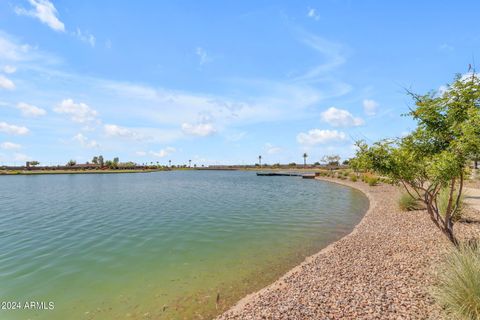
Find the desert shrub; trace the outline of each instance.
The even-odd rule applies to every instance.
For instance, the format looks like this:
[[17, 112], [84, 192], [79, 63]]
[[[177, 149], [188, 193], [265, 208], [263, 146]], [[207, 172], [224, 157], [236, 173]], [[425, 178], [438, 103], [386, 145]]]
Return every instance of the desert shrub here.
[[448, 257], [445, 264], [439, 273], [438, 282], [433, 291], [433, 295], [438, 303], [442, 306], [449, 315], [448, 319], [475, 320], [480, 319], [480, 243], [475, 245], [462, 245], [457, 249], [452, 251]]
[[356, 182], [358, 178], [357, 177], [355, 174], [351, 174], [350, 176], [350, 180], [353, 182]]
[[[450, 190], [447, 188], [445, 188], [440, 191], [438, 196], [437, 199], [438, 207], [440, 214], [444, 216], [447, 210], [449, 198], [449, 194]], [[460, 195], [459, 206], [453, 216], [452, 219], [454, 222], [458, 221], [461, 217], [462, 213], [464, 197], [464, 193], [463, 192], [461, 196]], [[455, 189], [453, 193], [453, 200], [452, 206], [454, 206], [458, 195], [458, 189]]]
[[376, 186], [378, 183], [379, 182], [377, 177], [371, 177], [369, 178], [368, 178], [366, 182], [367, 182], [369, 186]]
[[396, 184], [392, 179], [388, 178], [384, 178], [384, 182], [388, 184], [394, 185]]
[[409, 193], [405, 192], [403, 193], [402, 193], [398, 200], [398, 204], [399, 208], [403, 211], [408, 211], [417, 210], [421, 207], [417, 199], [413, 198]]
[[361, 177], [361, 180], [366, 183], [370, 185], [370, 186], [374, 186], [378, 184], [379, 180], [379, 177], [378, 177], [373, 174], [369, 172], [365, 172]]

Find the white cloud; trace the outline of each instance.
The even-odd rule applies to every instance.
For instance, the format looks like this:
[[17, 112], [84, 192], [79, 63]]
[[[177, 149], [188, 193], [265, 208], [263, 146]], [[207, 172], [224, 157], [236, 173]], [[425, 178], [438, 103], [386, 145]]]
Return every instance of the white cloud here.
[[10, 142], [4, 142], [0, 144], [0, 148], [2, 149], [9, 150], [16, 150], [21, 149], [22, 146], [19, 144], [14, 143]]
[[97, 120], [98, 111], [90, 108], [87, 104], [83, 103], [76, 103], [71, 99], [65, 99], [58, 105], [53, 109], [57, 113], [70, 115], [72, 121], [79, 123], [86, 123], [91, 122]]
[[335, 127], [346, 127], [359, 126], [364, 124], [364, 120], [360, 118], [354, 116], [348, 111], [343, 109], [339, 109], [334, 107], [331, 107], [325, 111], [321, 113], [321, 120]]
[[[222, 131], [232, 125], [238, 125], [298, 119], [310, 116], [308, 107], [313, 106], [326, 99], [337, 97], [346, 93], [350, 90], [349, 86], [342, 83], [322, 83], [321, 90], [317, 87], [295, 81], [284, 82], [261, 79], [234, 79], [226, 80], [240, 92], [249, 92], [248, 96], [231, 98], [227, 96], [184, 92], [135, 84], [96, 79], [89, 80], [98, 88], [107, 89], [101, 92], [110, 96], [111, 101], [115, 101], [116, 112], [130, 112], [132, 104], [136, 106], [134, 117], [154, 123], [158, 128], [158, 124], [182, 128], [182, 124], [187, 124], [187, 131], [197, 123], [213, 124], [217, 132]], [[162, 112], [158, 112], [161, 108]]]
[[315, 20], [319, 20], [320, 17], [316, 10], [317, 9], [311, 8], [310, 8], [307, 13], [307, 15], [308, 17], [313, 19]]
[[439, 48], [441, 51], [445, 51], [449, 52], [454, 51], [455, 48], [452, 46], [446, 43], [444, 43], [440, 45]]
[[147, 137], [131, 129], [123, 127], [113, 124], [105, 124], [104, 126], [104, 130], [105, 134], [109, 137], [118, 137], [131, 139], [140, 140], [144, 140], [148, 139]]
[[9, 124], [5, 122], [0, 122], [0, 132], [7, 133], [5, 134], [20, 135], [25, 135], [29, 133], [29, 129], [23, 126], [18, 126]]
[[87, 32], [82, 32], [78, 27], [75, 34], [74, 32], [74, 35], [79, 38], [82, 42], [88, 43], [90, 46], [95, 47], [96, 42], [96, 38], [92, 34]]
[[197, 47], [195, 51], [195, 53], [199, 58], [199, 63], [201, 67], [203, 65], [210, 62], [211, 60], [211, 59], [208, 55], [206, 51], [201, 47]]
[[119, 125], [109, 124], [105, 124], [104, 127], [105, 134], [108, 136], [115, 137], [113, 136], [126, 137], [131, 137], [133, 134], [133, 132], [126, 128], [118, 126]]
[[44, 109], [22, 102], [21, 102], [17, 104], [16, 108], [20, 110], [23, 116], [30, 117], [36, 117], [45, 115], [47, 113]]
[[368, 99], [364, 99], [363, 102], [364, 113], [367, 115], [372, 116], [376, 114], [377, 113], [377, 109], [379, 105], [375, 100]]
[[346, 134], [343, 132], [335, 130], [329, 130], [313, 129], [305, 133], [299, 133], [297, 136], [297, 142], [303, 145], [308, 145], [312, 146], [318, 144], [324, 144], [338, 142], [346, 140]]
[[138, 151], [134, 153], [136, 154], [135, 155], [143, 157], [147, 155], [147, 152], [143, 151]]
[[156, 157], [162, 158], [167, 156], [175, 152], [176, 150], [175, 148], [171, 147], [166, 147], [165, 149], [161, 149], [161, 150], [156, 152], [154, 151], [150, 151], [149, 154]]
[[33, 8], [29, 10], [19, 7], [15, 7], [15, 12], [19, 15], [24, 15], [36, 18], [54, 30], [64, 32], [65, 28], [64, 23], [60, 21], [57, 15], [58, 13], [54, 5], [50, 1], [46, 0], [29, 0], [29, 2]]
[[438, 93], [440, 96], [444, 94], [448, 91], [448, 86], [446, 85], [441, 85], [438, 89]]
[[7, 89], [7, 90], [11, 90], [15, 89], [15, 84], [11, 80], [6, 77], [2, 75], [0, 75], [0, 88]]
[[73, 137], [72, 140], [79, 142], [82, 147], [87, 148], [98, 148], [100, 145], [95, 140], [91, 140], [85, 136], [81, 133], [79, 133]]
[[[21, 43], [18, 39], [0, 30], [0, 62], [4, 63], [7, 62], [14, 63], [26, 61], [34, 61], [39, 63], [29, 67], [37, 70], [44, 65], [50, 65], [57, 64], [61, 59], [52, 54], [47, 54], [41, 51], [36, 47]], [[11, 65], [5, 65], [0, 70], [8, 74], [15, 73], [16, 68]], [[27, 65], [23, 67], [28, 67]]]
[[279, 147], [273, 145], [269, 143], [266, 143], [264, 147], [265, 150], [267, 154], [276, 154], [282, 151], [283, 150]]
[[[39, 63], [31, 64], [39, 67], [31, 72], [39, 72], [34, 76], [51, 79], [52, 85], [69, 83], [73, 86], [81, 88], [85, 96], [92, 97], [92, 101], [74, 99], [71, 103], [85, 102], [92, 107], [101, 106], [101, 115], [94, 115], [98, 121], [102, 115], [115, 115], [116, 122], [111, 119], [105, 123], [116, 123], [120, 125], [130, 123], [141, 123], [141, 127], [129, 127], [124, 129], [149, 137], [153, 141], [162, 145], [169, 145], [180, 139], [184, 139], [186, 134], [181, 125], [186, 124], [186, 131], [202, 135], [213, 131], [228, 134], [248, 125], [288, 120], [304, 119], [311, 116], [311, 107], [327, 99], [341, 95], [348, 91], [348, 86], [338, 82], [324, 82], [312, 84], [305, 81], [295, 81], [295, 79], [281, 80], [242, 78], [225, 79], [226, 92], [232, 92], [232, 95], [222, 94], [217, 95], [206, 92], [194, 92], [173, 90], [165, 87], [146, 86], [134, 83], [128, 83], [105, 79], [96, 78], [80, 74], [73, 74], [56, 69], [50, 64], [38, 59]], [[118, 143], [118, 148], [130, 148], [128, 141], [124, 143], [113, 139], [108, 143]], [[60, 106], [56, 108], [68, 119], [73, 116], [73, 112], [69, 113]], [[82, 128], [87, 125], [94, 127], [98, 130], [99, 121], [82, 123]], [[244, 134], [232, 138], [232, 140], [239, 140]], [[24, 69], [27, 64], [21, 64], [17, 67]], [[21, 59], [31, 53], [20, 54]], [[38, 50], [33, 48], [29, 50], [34, 54]], [[202, 123], [204, 127], [194, 128]], [[46, 110], [53, 114], [53, 104], [52, 109]], [[84, 117], [75, 117], [80, 121]], [[83, 134], [90, 135], [82, 129]], [[18, 45], [22, 42], [13, 41]], [[103, 122], [101, 129], [104, 134]], [[323, 60], [323, 55], [318, 58]], [[135, 107], [135, 112], [130, 111]]]
[[27, 45], [18, 45], [13, 41], [4, 33], [0, 31], [0, 58], [12, 61], [17, 61], [26, 59], [26, 54], [30, 51], [30, 47]]
[[183, 123], [181, 127], [182, 127], [182, 131], [186, 134], [200, 136], [208, 136], [213, 134], [217, 131], [211, 123], [209, 123], [191, 124], [187, 123]]
[[15, 153], [14, 156], [14, 161], [28, 161], [32, 159], [28, 156], [24, 154], [20, 153]]
[[345, 53], [346, 49], [341, 44], [333, 42], [321, 37], [312, 34], [304, 34], [301, 40], [307, 45], [319, 53], [324, 57], [325, 62], [319, 65], [315, 66], [299, 77], [298, 76], [297, 80], [306, 80], [315, 81], [319, 79], [327, 76], [330, 71], [344, 64], [346, 61]]
[[2, 69], [3, 72], [8, 74], [12, 74], [16, 72], [16, 67], [9, 65], [5, 65]]
[[[478, 84], [480, 84], [480, 79], [477, 74], [475, 74], [471, 72], [467, 72], [467, 73], [462, 74], [459, 80], [465, 83], [468, 82], [474, 81]], [[441, 85], [437, 90], [436, 94], [440, 96], [450, 92], [451, 90], [455, 90], [455, 88], [450, 84], [446, 84], [448, 85]]]
[[247, 132], [234, 132], [236, 133], [229, 134], [225, 137], [227, 141], [233, 142], [237, 142], [241, 140], [247, 136]]

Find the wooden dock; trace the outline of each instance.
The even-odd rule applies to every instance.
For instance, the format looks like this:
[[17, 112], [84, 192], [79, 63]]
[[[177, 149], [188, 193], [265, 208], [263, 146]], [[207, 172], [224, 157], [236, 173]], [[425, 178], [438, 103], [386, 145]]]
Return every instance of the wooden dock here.
[[298, 173], [279, 172], [267, 172], [263, 173], [257, 172], [256, 175], [259, 176], [302, 176], [302, 174]]
[[310, 173], [292, 172], [257, 172], [256, 175], [259, 176], [300, 176], [304, 179], [314, 179], [316, 175], [314, 174], [316, 173]]

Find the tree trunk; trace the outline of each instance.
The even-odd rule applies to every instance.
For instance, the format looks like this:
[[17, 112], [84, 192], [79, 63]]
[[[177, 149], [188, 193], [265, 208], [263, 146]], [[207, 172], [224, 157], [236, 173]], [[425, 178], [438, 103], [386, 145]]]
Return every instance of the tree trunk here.
[[424, 201], [427, 207], [427, 210], [429, 214], [431, 219], [434, 223], [442, 232], [454, 246], [458, 247], [459, 244], [457, 239], [454, 234], [452, 221], [450, 215], [446, 215], [444, 220], [442, 219], [438, 210], [433, 207], [433, 203], [434, 199], [426, 193]]

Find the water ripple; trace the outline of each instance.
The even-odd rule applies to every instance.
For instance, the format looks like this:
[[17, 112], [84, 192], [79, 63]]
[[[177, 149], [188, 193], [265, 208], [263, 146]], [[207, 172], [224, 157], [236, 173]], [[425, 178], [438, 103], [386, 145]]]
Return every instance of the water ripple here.
[[[188, 304], [181, 310], [191, 308], [202, 299], [185, 300], [179, 297], [193, 297], [202, 292], [224, 288], [244, 288], [247, 278], [267, 282], [276, 274], [272, 271], [287, 266], [350, 230], [358, 221], [368, 205], [365, 197], [358, 192], [341, 186], [291, 177], [258, 177], [249, 172], [163, 172], [150, 174], [104, 175], [0, 176], [0, 183], [0, 297], [22, 299], [33, 298], [54, 300], [59, 306], [52, 314], [8, 314], [13, 319], [23, 319], [27, 316], [33, 319], [82, 319], [83, 311], [72, 318], [73, 310], [86, 310], [92, 306], [101, 309], [109, 306], [99, 319], [114, 319], [137, 304], [155, 306], [181, 300]], [[262, 270], [269, 270], [268, 274], [262, 274]]]

